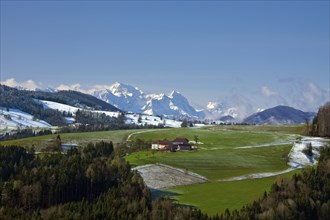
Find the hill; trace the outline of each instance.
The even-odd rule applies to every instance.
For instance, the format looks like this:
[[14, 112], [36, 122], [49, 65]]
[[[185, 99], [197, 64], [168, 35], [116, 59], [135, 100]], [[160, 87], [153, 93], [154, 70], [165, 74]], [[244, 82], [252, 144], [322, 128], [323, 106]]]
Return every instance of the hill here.
[[121, 110], [109, 104], [90, 95], [81, 93], [76, 91], [68, 91], [50, 92], [40, 91], [20, 90], [3, 85], [0, 85], [0, 99], [1, 107], [16, 109], [27, 113], [33, 116], [34, 119], [38, 119], [43, 120], [52, 125], [59, 125], [57, 126], [65, 125], [67, 121], [65, 119], [63, 113], [55, 109], [50, 109], [52, 108], [45, 109], [43, 105], [37, 102], [36, 99], [41, 100], [55, 101], [55, 102], [64, 104], [89, 110], [103, 110], [116, 112], [120, 112]]
[[287, 106], [277, 106], [272, 108], [264, 110], [264, 111], [253, 114], [245, 119], [244, 118], [243, 123], [252, 124], [298, 124], [305, 123], [307, 119], [308, 123], [309, 122], [315, 117], [316, 113], [312, 112], [304, 112], [300, 110]]

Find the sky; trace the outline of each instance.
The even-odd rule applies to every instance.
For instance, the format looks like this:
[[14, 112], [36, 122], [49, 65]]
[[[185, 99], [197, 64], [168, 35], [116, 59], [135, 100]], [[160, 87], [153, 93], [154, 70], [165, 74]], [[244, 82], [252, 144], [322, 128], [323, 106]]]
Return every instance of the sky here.
[[69, 86], [79, 84], [81, 88], [87, 89], [97, 85], [111, 84], [119, 82], [135, 86], [147, 93], [169, 93], [173, 90], [180, 91], [194, 106], [202, 108], [210, 101], [225, 102], [229, 105], [249, 105], [252, 109], [272, 107], [281, 104], [288, 105], [308, 111], [315, 110], [329, 98], [329, 1], [165, 1], [5, 1], [1, 0], [1, 82], [55, 88], [62, 84]]

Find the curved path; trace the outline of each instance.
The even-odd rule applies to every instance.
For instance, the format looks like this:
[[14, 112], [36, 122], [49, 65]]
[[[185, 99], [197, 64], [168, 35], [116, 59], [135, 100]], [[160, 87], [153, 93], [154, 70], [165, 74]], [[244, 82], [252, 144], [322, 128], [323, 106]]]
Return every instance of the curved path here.
[[159, 131], [170, 130], [168, 129], [149, 129], [151, 130], [147, 130], [139, 131], [129, 134], [126, 140], [128, 142], [130, 138], [134, 135], [142, 133], [151, 132]]

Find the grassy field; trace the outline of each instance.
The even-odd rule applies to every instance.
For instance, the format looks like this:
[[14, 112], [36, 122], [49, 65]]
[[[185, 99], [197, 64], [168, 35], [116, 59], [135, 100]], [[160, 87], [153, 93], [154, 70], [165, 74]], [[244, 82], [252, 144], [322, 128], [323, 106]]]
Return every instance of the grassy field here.
[[[260, 126], [217, 126], [219, 127], [186, 128], [158, 130], [157, 132], [153, 132], [137, 133], [130, 138], [135, 139], [139, 138], [147, 140], [156, 140], [166, 138], [171, 140], [177, 137], [185, 137], [194, 141], [194, 135], [198, 136], [199, 141], [203, 143], [199, 145], [197, 151], [179, 152], [174, 153], [166, 152], [155, 152], [148, 150], [132, 153], [125, 158], [134, 166], [156, 163], [161, 163], [195, 172], [206, 177], [211, 180], [217, 180], [231, 177], [260, 172], [272, 172], [279, 171], [289, 168], [286, 164], [286, 156], [290, 151], [292, 144], [279, 144], [282, 142], [295, 139], [290, 130], [296, 131], [299, 126], [289, 126], [283, 133], [280, 126], [265, 126], [263, 130]], [[254, 148], [237, 149], [237, 147], [250, 146], [257, 146], [269, 144], [273, 145]]]
[[[128, 136], [128, 135], [142, 130], [116, 130], [114, 131], [106, 131], [94, 132], [74, 133], [70, 133], [60, 134], [61, 139], [63, 143], [67, 143], [76, 144], [80, 146], [84, 146], [91, 142], [95, 143], [101, 141], [111, 141], [115, 144], [125, 142]], [[27, 138], [0, 142], [1, 145], [16, 145], [20, 146], [25, 147], [35, 146], [36, 150], [39, 150], [48, 145], [50, 140], [56, 139], [57, 134], [52, 134], [54, 135], [49, 135]]]
[[[282, 141], [292, 139], [292, 135], [288, 132], [280, 132], [280, 127], [274, 127], [268, 126], [265, 128], [273, 128], [269, 131], [266, 129], [261, 129], [260, 126], [219, 126], [217, 127], [187, 128], [178, 128], [159, 130], [156, 132], [150, 132], [140, 133], [132, 136], [131, 138], [134, 139], [138, 138], [146, 140], [155, 140], [164, 139], [172, 140], [178, 137], [183, 137], [187, 138], [192, 141], [194, 141], [194, 137], [198, 135], [198, 141], [204, 143], [198, 146], [201, 148], [228, 148], [244, 146], [253, 146], [262, 144], [271, 143], [278, 141]], [[297, 126], [292, 128], [292, 130], [297, 130]]]
[[134, 166], [147, 164], [160, 163], [188, 170], [204, 176], [211, 180], [216, 180], [248, 174], [260, 172], [273, 172], [287, 169], [285, 157], [289, 152], [292, 146], [290, 145], [282, 145], [278, 146], [274, 146], [265, 148], [235, 149], [211, 150], [201, 150], [186, 152], [178, 152], [174, 153], [166, 152], [162, 152], [142, 151], [134, 153], [125, 158]]
[[[254, 173], [283, 171], [288, 168], [286, 158], [291, 149], [292, 144], [284, 144], [295, 139], [305, 130], [304, 126], [295, 126], [227, 126], [195, 128], [187, 128], [160, 130], [156, 132], [149, 132], [132, 135], [132, 139], [156, 140], [166, 138], [171, 140], [177, 137], [185, 137], [190, 140], [194, 140], [194, 135], [198, 136], [199, 141], [203, 143], [198, 146], [199, 150], [195, 151], [170, 153], [168, 152], [153, 152], [150, 150], [136, 152], [127, 156], [126, 159], [134, 166], [156, 163], [161, 163], [195, 172], [208, 178], [210, 180], [206, 183], [187, 186], [181, 186], [168, 189], [161, 191], [156, 191], [155, 195], [167, 195], [181, 204], [192, 205], [211, 215], [222, 212], [227, 208], [232, 209], [238, 209], [245, 205], [262, 196], [264, 191], [268, 191], [271, 185], [277, 177], [271, 177], [259, 179], [250, 179], [238, 181], [224, 182], [218, 182], [218, 180]], [[255, 148], [236, 148], [245, 146], [259, 146]], [[294, 172], [280, 175], [290, 177]]]
[[[271, 186], [279, 177], [267, 177], [269, 178], [255, 179], [250, 179], [238, 181], [224, 182], [212, 182], [187, 186], [183, 186], [166, 189], [157, 193], [163, 195], [168, 196], [181, 204], [191, 205], [199, 208], [203, 211], [211, 215], [224, 212], [226, 208], [232, 210], [241, 208], [245, 205], [263, 196], [263, 192], [269, 191]], [[280, 175], [281, 177], [290, 178], [295, 173], [300, 171], [292, 171], [292, 172]]]

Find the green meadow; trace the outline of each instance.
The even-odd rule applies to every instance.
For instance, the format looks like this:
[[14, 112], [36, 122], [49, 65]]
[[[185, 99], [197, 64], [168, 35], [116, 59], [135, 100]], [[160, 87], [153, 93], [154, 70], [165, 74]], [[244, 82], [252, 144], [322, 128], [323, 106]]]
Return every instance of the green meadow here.
[[[116, 130], [112, 131], [102, 131], [94, 132], [72, 133], [67, 133], [59, 134], [63, 143], [67, 143], [76, 144], [79, 146], [86, 146], [90, 142], [94, 143], [101, 141], [111, 141], [115, 144], [125, 142], [129, 134], [133, 133], [140, 130]], [[57, 134], [53, 134], [51, 135], [40, 136], [13, 140], [0, 142], [1, 145], [16, 145], [24, 147], [28, 147], [35, 146], [36, 150], [39, 150], [43, 148], [48, 145], [50, 141], [55, 139], [57, 136]]]
[[131, 154], [125, 158], [134, 166], [149, 164], [160, 163], [188, 170], [197, 173], [206, 177], [210, 180], [216, 180], [248, 174], [260, 172], [274, 172], [287, 169], [285, 156], [289, 153], [292, 146], [290, 145], [281, 145], [264, 148], [234, 149], [208, 150], [202, 150], [182, 152], [177, 152], [173, 153], [169, 152], [162, 152], [142, 151]]
[[[297, 125], [289, 126], [227, 126], [192, 128], [166, 129], [153, 132], [138, 133], [131, 136], [131, 140], [139, 138], [152, 141], [165, 138], [171, 140], [177, 137], [183, 137], [193, 140], [197, 135], [199, 143], [198, 150], [194, 151], [177, 152], [173, 153], [169, 152], [161, 152], [146, 150], [129, 154], [126, 158], [133, 166], [137, 166], [147, 164], [160, 163], [183, 169], [197, 173], [206, 177], [209, 181], [203, 184], [198, 184], [186, 186], [180, 186], [161, 190], [154, 193], [154, 196], [164, 195], [169, 197], [181, 204], [196, 206], [205, 212], [212, 215], [218, 213], [222, 213], [227, 207], [231, 210], [240, 208], [256, 199], [260, 198], [264, 192], [269, 190], [272, 184], [278, 177], [272, 177], [257, 179], [249, 179], [237, 181], [221, 182], [221, 180], [232, 177], [256, 173], [281, 171], [287, 169], [287, 157], [292, 147], [292, 141], [299, 137], [304, 131], [304, 126]], [[279, 175], [285, 177], [289, 177], [298, 170], [292, 172]]]
[[[291, 150], [292, 144], [287, 141], [293, 140], [297, 137], [287, 132], [282, 132], [279, 126], [268, 126], [260, 130], [260, 126], [219, 126], [217, 127], [187, 128], [181, 128], [167, 129], [150, 132], [139, 133], [132, 135], [132, 139], [138, 138], [152, 141], [165, 138], [171, 140], [177, 137], [185, 137], [193, 141], [195, 136], [198, 136], [198, 141], [202, 143], [198, 145], [198, 150], [172, 153], [170, 152], [161, 152], [148, 150], [132, 153], [125, 158], [134, 166], [137, 166], [146, 164], [161, 163], [195, 172], [206, 177], [210, 180], [216, 180], [248, 174], [262, 172], [274, 172], [284, 170], [288, 168], [286, 164], [286, 157]], [[241, 147], [249, 147], [260, 146], [256, 148], [238, 148]], [[294, 130], [299, 126], [290, 126]]]
[[186, 186], [180, 186], [162, 190], [159, 194], [169, 197], [179, 203], [194, 206], [211, 215], [223, 213], [227, 207], [230, 210], [239, 209], [255, 200], [262, 197], [264, 192], [270, 190], [271, 186], [279, 177], [290, 178], [295, 173], [300, 171], [293, 171], [276, 177], [272, 177], [257, 179], [249, 179], [237, 181], [223, 182], [209, 182], [202, 184], [198, 184]]
[[[139, 133], [132, 135], [131, 139], [135, 139], [139, 138], [141, 139], [155, 141], [153, 140], [165, 139], [172, 140], [178, 137], [184, 137], [190, 140], [190, 141], [194, 141], [196, 135], [198, 138], [198, 142], [203, 143], [198, 146], [200, 148], [229, 148], [247, 146], [252, 146], [265, 144], [283, 141], [287, 140], [292, 139], [292, 133], [281, 132], [280, 127], [274, 127], [269, 131], [266, 129], [262, 129], [257, 126], [219, 126], [217, 127], [186, 128], [161, 129], [154, 132], [149, 132]], [[296, 127], [292, 127], [292, 130], [296, 130]]]

